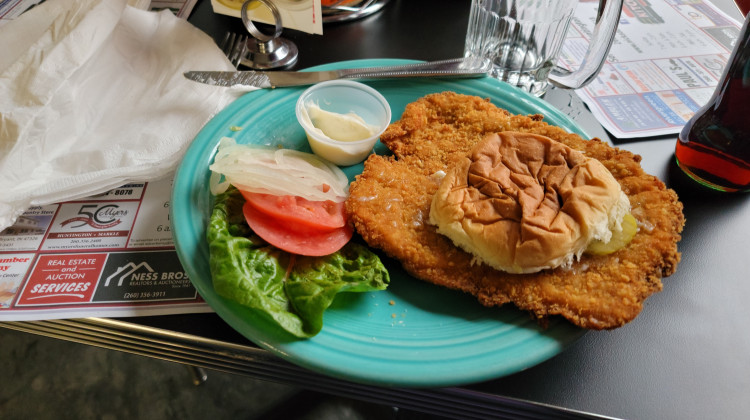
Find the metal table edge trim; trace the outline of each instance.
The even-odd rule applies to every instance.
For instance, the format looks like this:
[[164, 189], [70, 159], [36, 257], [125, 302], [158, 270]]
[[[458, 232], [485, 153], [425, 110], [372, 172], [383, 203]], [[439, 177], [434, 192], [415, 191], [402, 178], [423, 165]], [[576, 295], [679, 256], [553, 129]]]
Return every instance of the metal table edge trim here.
[[497, 418], [531, 418], [610, 419], [612, 418], [550, 405], [455, 387], [428, 389], [392, 388], [356, 383], [323, 375], [289, 363], [265, 350], [256, 347], [230, 343], [108, 318], [82, 318], [76, 319], [29, 321], [12, 321], [0, 322], [0, 327], [147, 357], [280, 383], [340, 396], [452, 418], [472, 419]]

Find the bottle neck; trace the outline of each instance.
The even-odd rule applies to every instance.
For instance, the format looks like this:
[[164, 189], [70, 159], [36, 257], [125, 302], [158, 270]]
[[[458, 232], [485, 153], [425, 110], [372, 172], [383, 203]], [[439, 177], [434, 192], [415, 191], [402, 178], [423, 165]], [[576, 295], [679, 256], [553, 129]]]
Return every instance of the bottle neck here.
[[745, 19], [734, 48], [720, 81], [709, 104], [715, 109], [722, 108], [733, 108], [740, 107], [737, 111], [750, 107], [750, 14]]
[[741, 79], [747, 82], [745, 83], [750, 85], [750, 14], [745, 19], [731, 56], [727, 66], [727, 70], [724, 79], [727, 79], [728, 77]]

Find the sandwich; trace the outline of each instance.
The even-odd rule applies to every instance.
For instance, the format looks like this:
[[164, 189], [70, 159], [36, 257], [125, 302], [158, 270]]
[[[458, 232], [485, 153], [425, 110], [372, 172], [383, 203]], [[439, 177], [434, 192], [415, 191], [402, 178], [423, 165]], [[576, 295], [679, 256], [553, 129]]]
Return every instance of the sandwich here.
[[514, 115], [481, 97], [445, 92], [425, 96], [408, 105], [402, 116], [381, 135], [381, 141], [393, 154], [369, 156], [362, 172], [351, 185], [345, 209], [356, 230], [369, 245], [398, 260], [410, 275], [427, 283], [469, 293], [485, 306], [512, 304], [542, 322], [558, 315], [581, 327], [596, 330], [617, 328], [631, 321], [641, 312], [645, 299], [662, 289], [661, 279], [674, 273], [681, 258], [677, 248], [684, 222], [681, 205], [675, 192], [640, 167], [640, 157], [595, 139], [587, 140], [544, 122], [542, 115]]

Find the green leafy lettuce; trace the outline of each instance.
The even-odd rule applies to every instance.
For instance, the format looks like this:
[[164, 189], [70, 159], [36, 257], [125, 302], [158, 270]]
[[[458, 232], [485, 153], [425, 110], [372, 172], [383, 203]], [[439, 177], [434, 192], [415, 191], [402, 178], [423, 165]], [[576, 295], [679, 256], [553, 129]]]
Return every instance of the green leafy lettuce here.
[[214, 289], [219, 295], [237, 302], [270, 318], [281, 327], [295, 336], [302, 338], [312, 337], [322, 329], [324, 312], [331, 304], [339, 292], [365, 292], [385, 289], [390, 281], [388, 273], [378, 256], [362, 245], [351, 241], [339, 251], [325, 257], [309, 257], [293, 255], [272, 246], [253, 233], [245, 221], [242, 210], [245, 200], [235, 188], [231, 188], [224, 193], [217, 195], [207, 231], [209, 247], [209, 259]]

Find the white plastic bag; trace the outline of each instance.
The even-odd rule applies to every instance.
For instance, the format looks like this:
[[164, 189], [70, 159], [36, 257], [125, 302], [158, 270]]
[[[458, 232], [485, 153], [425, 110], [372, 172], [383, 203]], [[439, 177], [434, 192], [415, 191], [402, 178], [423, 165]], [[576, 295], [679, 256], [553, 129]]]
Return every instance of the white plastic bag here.
[[128, 7], [125, 0], [56, 0], [41, 4], [0, 29], [0, 120], [0, 230], [12, 224], [16, 217], [32, 205], [41, 205], [93, 195], [132, 181], [147, 181], [169, 175], [174, 171], [189, 143], [209, 119], [238, 96], [238, 92], [189, 81], [182, 76], [186, 70], [233, 70], [232, 66], [210, 37], [168, 11], [151, 12]]

